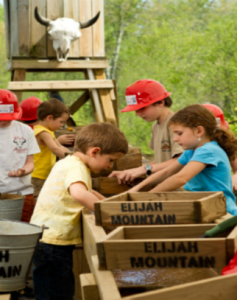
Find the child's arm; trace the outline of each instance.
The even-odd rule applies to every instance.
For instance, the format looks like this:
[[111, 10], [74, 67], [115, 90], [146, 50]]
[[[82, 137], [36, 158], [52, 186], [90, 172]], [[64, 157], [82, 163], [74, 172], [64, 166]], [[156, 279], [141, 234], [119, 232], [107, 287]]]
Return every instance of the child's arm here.
[[77, 182], [70, 185], [69, 190], [70, 193], [73, 198], [82, 205], [92, 211], [94, 211], [94, 203], [99, 201], [99, 198], [98, 198], [92, 193], [88, 191], [84, 183], [80, 182]]
[[236, 190], [237, 190], [237, 159], [234, 159], [236, 160], [230, 162], [232, 169], [233, 173], [232, 178], [233, 189]]
[[70, 150], [62, 146], [56, 141], [55, 141], [49, 133], [45, 131], [43, 131], [37, 135], [37, 140], [39, 139], [49, 148], [51, 152], [60, 158], [64, 158], [65, 156], [65, 152], [70, 152]]
[[148, 185], [154, 185], [159, 183], [163, 181], [167, 178], [180, 171], [183, 167], [182, 163], [181, 165], [176, 159], [176, 161], [166, 168], [160, 171], [155, 173], [147, 178], [137, 185], [128, 191], [131, 192], [137, 192], [143, 188]]
[[26, 159], [26, 161], [23, 167], [17, 170], [13, 170], [8, 173], [8, 176], [11, 177], [19, 177], [24, 176], [29, 174], [34, 171], [34, 166], [33, 155], [28, 155]]
[[[118, 179], [119, 184], [124, 183], [124, 184], [130, 182], [134, 181], [134, 179], [143, 175], [146, 175], [146, 170], [144, 166], [140, 166], [142, 167], [139, 167], [127, 170], [121, 171], [114, 171], [108, 176], [111, 177], [117, 177]], [[152, 172], [153, 174], [166, 168], [175, 162], [176, 162], [178, 157], [176, 157], [174, 158], [169, 160], [165, 162], [152, 164], [150, 162], [150, 164], [152, 167]]]
[[64, 152], [70, 153], [70, 150], [62, 145], [60, 143], [57, 139], [56, 141], [55, 141], [59, 148], [62, 149], [63, 149], [64, 153], [66, 153]]
[[175, 190], [181, 187], [185, 184], [195, 176], [201, 172], [206, 166], [204, 163], [195, 161], [191, 161], [185, 166], [181, 169], [181, 171], [165, 180], [160, 184], [150, 191], [151, 192], [171, 191]]
[[100, 200], [106, 199], [106, 197], [105, 197], [101, 194], [94, 190], [92, 190], [92, 193]]

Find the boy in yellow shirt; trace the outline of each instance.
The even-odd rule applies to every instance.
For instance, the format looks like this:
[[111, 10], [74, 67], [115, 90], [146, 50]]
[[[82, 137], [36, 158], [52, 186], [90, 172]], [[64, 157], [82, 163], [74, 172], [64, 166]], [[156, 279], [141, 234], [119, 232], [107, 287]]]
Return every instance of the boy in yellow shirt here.
[[34, 133], [41, 151], [39, 154], [34, 155], [34, 162], [35, 168], [31, 175], [32, 177], [32, 183], [34, 186], [34, 195], [37, 197], [45, 181], [56, 161], [56, 155], [60, 158], [64, 158], [66, 153], [71, 152], [63, 146], [56, 140], [54, 132], [59, 128], [66, 122], [70, 115], [69, 110], [65, 104], [60, 101], [53, 98], [48, 101], [41, 103], [38, 107], [37, 111], [38, 121], [38, 125], [34, 126]]
[[72, 270], [72, 253], [75, 244], [81, 243], [81, 226], [80, 220], [81, 210], [85, 207], [93, 211], [94, 209], [94, 203], [104, 198], [102, 195], [92, 190], [90, 171], [97, 173], [105, 169], [113, 167], [113, 163], [127, 153], [128, 149], [128, 143], [124, 135], [119, 129], [112, 125], [107, 123], [95, 123], [85, 127], [78, 132], [75, 140], [74, 153], [56, 163], [48, 177], [39, 195], [38, 200], [30, 223], [41, 226], [44, 225], [50, 228], [44, 231], [42, 239], [36, 249], [33, 261], [33, 276], [35, 295], [35, 300], [53, 299], [64, 300], [73, 300], [74, 290], [74, 276]]

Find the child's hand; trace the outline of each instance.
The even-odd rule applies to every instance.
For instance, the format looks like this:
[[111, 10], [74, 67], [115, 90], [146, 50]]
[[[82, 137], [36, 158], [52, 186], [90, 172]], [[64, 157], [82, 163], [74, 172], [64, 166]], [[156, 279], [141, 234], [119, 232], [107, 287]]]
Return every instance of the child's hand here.
[[60, 144], [65, 145], [72, 145], [75, 139], [75, 135], [74, 134], [71, 134], [67, 135], [62, 135], [57, 138], [57, 140]]
[[16, 171], [14, 170], [9, 172], [8, 175], [10, 177], [20, 177], [25, 175], [25, 170], [21, 168]]
[[234, 191], [237, 191], [237, 174], [233, 174], [232, 177], [232, 182]]
[[147, 173], [144, 167], [142, 166], [140, 167], [131, 169], [122, 171], [114, 171], [108, 176], [111, 177], [117, 177], [118, 179], [119, 184], [128, 184], [134, 181], [134, 179]]

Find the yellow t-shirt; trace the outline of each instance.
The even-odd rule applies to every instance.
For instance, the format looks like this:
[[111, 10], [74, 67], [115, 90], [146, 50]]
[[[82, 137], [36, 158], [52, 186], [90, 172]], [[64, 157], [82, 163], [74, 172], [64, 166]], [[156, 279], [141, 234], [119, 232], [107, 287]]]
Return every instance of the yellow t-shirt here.
[[41, 241], [48, 244], [61, 245], [71, 245], [81, 243], [81, 212], [83, 206], [73, 199], [68, 191], [71, 184], [79, 181], [84, 183], [89, 191], [92, 192], [90, 171], [78, 157], [73, 155], [65, 158], [56, 163], [46, 181], [39, 195], [30, 223], [41, 226], [44, 225], [50, 228], [45, 230]]
[[[39, 145], [41, 153], [34, 154], [34, 170], [31, 174], [32, 177], [41, 179], [45, 180], [48, 176], [50, 172], [56, 161], [56, 155], [52, 153], [50, 149], [45, 145]], [[53, 138], [55, 141], [55, 136], [54, 132], [48, 129], [41, 125], [37, 125], [35, 126], [34, 127], [34, 135], [36, 136], [40, 133], [44, 131], [48, 132]]]

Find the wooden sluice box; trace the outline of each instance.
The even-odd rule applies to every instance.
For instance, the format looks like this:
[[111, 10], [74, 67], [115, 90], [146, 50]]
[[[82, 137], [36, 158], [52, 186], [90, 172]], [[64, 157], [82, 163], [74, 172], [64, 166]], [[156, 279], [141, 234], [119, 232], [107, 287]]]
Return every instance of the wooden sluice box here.
[[[200, 300], [198, 299], [207, 300], [213, 299], [218, 300], [235, 300], [237, 291], [237, 275], [223, 276], [219, 276], [219, 272], [211, 268], [175, 268], [171, 269], [167, 268], [148, 269], [138, 268], [127, 270], [115, 269], [117, 270], [100, 270], [98, 255], [102, 256], [96, 246], [106, 241], [114, 241], [118, 243], [123, 243], [121, 232], [117, 229], [107, 235], [105, 227], [95, 225], [95, 216], [87, 210], [83, 210], [83, 215], [84, 249], [90, 268], [90, 270], [93, 274], [98, 288], [100, 300], [170, 300]], [[168, 226], [126, 226], [123, 229], [128, 238], [134, 237], [137, 241], [139, 235], [144, 236], [151, 242], [155, 231], [157, 234], [155, 238], [162, 233], [162, 228], [175, 227], [174, 225]], [[188, 237], [191, 232], [194, 237], [198, 237], [203, 235], [205, 231], [216, 224], [194, 224], [192, 225], [176, 225], [185, 228]], [[225, 239], [229, 245], [228, 248], [234, 250], [236, 242], [236, 229], [229, 234], [225, 233], [221, 239]], [[160, 230], [150, 231], [150, 235], [144, 232], [145, 227], [160, 228]], [[182, 238], [181, 232], [183, 235], [185, 230], [180, 230], [175, 238]], [[117, 257], [121, 255], [118, 251]]]
[[226, 214], [226, 202], [222, 192], [174, 192], [152, 193], [141, 192], [137, 193], [124, 193], [104, 200], [99, 202], [95, 203], [95, 207], [96, 225], [107, 226], [142, 225], [182, 224], [205, 223], [210, 223], [216, 219]]
[[229, 261], [234, 255], [237, 248], [237, 227], [230, 232], [224, 233], [220, 237], [212, 238], [201, 238], [206, 231], [215, 227], [215, 224], [196, 224], [194, 225], [174, 225], [152, 226], [135, 226], [119, 227], [109, 234], [105, 240], [97, 245], [100, 267], [102, 269], [107, 269], [111, 270], [118, 269], [124, 270], [129, 269], [137, 269], [172, 268], [176, 269], [181, 268], [186, 269], [190, 268], [194, 269], [201, 268], [222, 268], [227, 265]]

